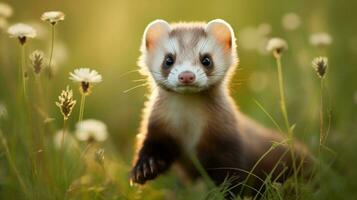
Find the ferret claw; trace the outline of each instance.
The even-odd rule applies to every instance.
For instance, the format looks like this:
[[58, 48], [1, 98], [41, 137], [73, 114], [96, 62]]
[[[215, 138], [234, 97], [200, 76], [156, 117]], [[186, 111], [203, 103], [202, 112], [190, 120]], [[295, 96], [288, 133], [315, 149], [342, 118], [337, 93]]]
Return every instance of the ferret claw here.
[[135, 183], [142, 184], [143, 184], [147, 181], [155, 178], [162, 169], [163, 171], [165, 164], [165, 162], [161, 160], [156, 160], [152, 157], [144, 159], [143, 158], [138, 160], [138, 161], [133, 169], [131, 177], [131, 181]]
[[149, 159], [149, 164], [152, 175], [153, 173], [154, 175], [154, 171], [156, 170], [154, 170], [156, 166], [155, 167], [154, 159], [152, 157]]
[[135, 175], [137, 175], [135, 177], [137, 182], [139, 183], [142, 181], [140, 181], [142, 178], [142, 168], [141, 170], [142, 166], [140, 165], [138, 165], [136, 169]]
[[149, 172], [147, 171], [149, 171], [148, 166], [148, 165], [145, 161], [143, 164], [143, 174], [144, 178], [147, 178], [147, 176]]

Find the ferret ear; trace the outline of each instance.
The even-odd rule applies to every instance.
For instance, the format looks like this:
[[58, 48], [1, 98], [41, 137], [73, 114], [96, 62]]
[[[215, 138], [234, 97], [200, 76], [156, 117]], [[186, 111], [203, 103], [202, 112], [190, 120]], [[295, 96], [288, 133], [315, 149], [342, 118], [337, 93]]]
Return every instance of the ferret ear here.
[[150, 23], [146, 28], [144, 34], [144, 40], [146, 49], [149, 50], [153, 48], [163, 36], [167, 35], [171, 29], [169, 24], [166, 21], [158, 19]]
[[221, 19], [216, 19], [209, 22], [208, 23], [206, 27], [206, 32], [211, 35], [219, 41], [223, 46], [225, 50], [227, 49], [231, 49], [233, 45], [234, 41], [234, 33], [232, 27], [225, 21]]

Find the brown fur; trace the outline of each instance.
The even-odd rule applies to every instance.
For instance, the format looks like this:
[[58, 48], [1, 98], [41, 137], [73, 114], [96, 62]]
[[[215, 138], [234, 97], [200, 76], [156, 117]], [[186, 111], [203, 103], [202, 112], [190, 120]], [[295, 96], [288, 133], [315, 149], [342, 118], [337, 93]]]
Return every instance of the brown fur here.
[[[220, 184], [228, 177], [238, 177], [232, 184], [236, 184], [244, 180], [249, 172], [263, 154], [267, 152], [274, 142], [278, 143], [283, 142], [284, 137], [273, 131], [265, 128], [257, 124], [238, 111], [232, 100], [228, 95], [227, 91], [219, 87], [214, 87], [207, 91], [197, 94], [192, 94], [205, 103], [205, 117], [209, 120], [195, 149], [198, 158], [204, 168], [216, 184]], [[190, 177], [195, 178], [199, 176], [199, 174], [188, 159], [188, 156], [179, 141], [170, 135], [171, 128], [169, 123], [165, 122], [161, 117], [165, 112], [162, 107], [164, 101], [169, 101], [173, 92], [159, 89], [159, 94], [147, 106], [141, 130], [143, 131], [140, 135], [137, 148], [138, 150], [137, 157], [134, 162], [133, 181], [142, 184], [154, 178], [161, 173], [167, 170], [175, 161]], [[272, 180], [283, 181], [291, 175], [292, 166], [291, 153], [285, 143], [279, 145], [268, 153], [257, 165], [250, 179], [255, 183], [251, 186], [259, 190], [265, 177], [277, 166], [272, 176]], [[145, 166], [149, 168], [149, 164], [145, 164], [137, 169], [138, 165], [143, 160], [148, 159], [148, 157], [153, 157], [156, 165], [161, 166], [156, 168], [154, 173], [150, 174], [145, 178], [144, 174]], [[306, 150], [299, 145], [295, 145], [296, 165], [303, 161], [303, 157], [306, 156]], [[236, 193], [241, 187], [236, 187]], [[136, 177], [139, 169], [139, 177]], [[276, 177], [281, 173], [281, 177]], [[256, 176], [260, 178], [253, 178]]]
[[[271, 179], [282, 182], [292, 174], [292, 154], [296, 159], [296, 166], [302, 165], [305, 169], [309, 164], [309, 159], [303, 159], [309, 155], [306, 150], [301, 144], [295, 143], [291, 152], [284, 137], [280, 134], [272, 130], [263, 127], [239, 112], [227, 90], [227, 86], [236, 66], [237, 59], [235, 49], [234, 36], [227, 38], [227, 34], [219, 37], [230, 44], [224, 51], [231, 54], [232, 64], [227, 70], [223, 78], [204, 90], [196, 93], [178, 93], [157, 83], [152, 89], [150, 99], [145, 106], [140, 132], [138, 136], [137, 149], [133, 164], [131, 181], [141, 184], [153, 179], [170, 168], [174, 162], [181, 167], [186, 174], [193, 179], [199, 177], [200, 175], [189, 158], [192, 152], [197, 157], [203, 167], [214, 182], [219, 185], [227, 178], [234, 178], [231, 184], [235, 185], [247, 181], [254, 190], [260, 190], [264, 179], [271, 174]], [[174, 25], [168, 36], [177, 38], [178, 42], [186, 34], [193, 34], [192, 42], [180, 41], [181, 57], [184, 53], [186, 60], [194, 60], [195, 55], [183, 44], [191, 44], [195, 45], [200, 37], [207, 37], [203, 24], [192, 25]], [[242, 187], [236, 187], [233, 191], [236, 195]], [[205, 71], [209, 77], [210, 71]], [[146, 60], [141, 56], [141, 61]], [[168, 72], [160, 72], [165, 75]], [[171, 102], [177, 102], [177, 106]], [[146, 67], [143, 61], [142, 65]], [[150, 64], [149, 60], [146, 64]]]

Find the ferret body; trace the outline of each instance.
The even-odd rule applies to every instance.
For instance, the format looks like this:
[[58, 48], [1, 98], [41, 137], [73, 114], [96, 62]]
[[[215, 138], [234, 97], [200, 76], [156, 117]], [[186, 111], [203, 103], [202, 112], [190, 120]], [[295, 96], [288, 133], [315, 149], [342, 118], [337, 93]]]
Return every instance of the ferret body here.
[[[232, 184], [238, 184], [246, 179], [248, 174], [251, 170], [254, 175], [249, 175], [254, 179], [252, 187], [259, 190], [266, 176], [271, 173], [272, 180], [283, 181], [291, 174], [292, 166], [291, 152], [285, 144], [277, 144], [272, 148], [273, 143], [283, 143], [284, 138], [279, 134], [260, 125], [239, 112], [229, 94], [227, 86], [238, 62], [234, 34], [230, 25], [222, 20], [213, 20], [208, 23], [191, 23], [169, 24], [162, 20], [156, 20], [148, 25], [145, 31], [141, 49], [142, 55], [139, 60], [139, 65], [152, 83], [150, 99], [146, 104], [140, 131], [137, 137], [137, 151], [133, 163], [131, 181], [141, 184], [156, 177], [167, 170], [174, 163], [178, 164], [186, 173], [188, 177], [195, 178], [200, 176], [190, 159], [190, 155], [196, 156], [212, 180], [218, 185], [228, 178], [233, 178]], [[297, 167], [305, 155], [304, 150], [300, 145], [295, 145], [293, 154], [297, 157]], [[236, 193], [241, 187], [235, 187]]]

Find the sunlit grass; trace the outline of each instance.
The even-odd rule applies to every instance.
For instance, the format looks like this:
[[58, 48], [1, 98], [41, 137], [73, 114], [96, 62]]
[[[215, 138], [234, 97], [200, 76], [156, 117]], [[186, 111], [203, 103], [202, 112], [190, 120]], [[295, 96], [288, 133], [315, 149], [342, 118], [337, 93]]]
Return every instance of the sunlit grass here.
[[[67, 108], [73, 112], [65, 118], [54, 104], [55, 98], [52, 94], [60, 95], [55, 85], [65, 86], [71, 83], [68, 79], [69, 69], [64, 67], [62, 73], [67, 77], [54, 75], [51, 79], [43, 79], [47, 72], [51, 73], [55, 60], [55, 32], [61, 33], [61, 26], [50, 23], [50, 39], [48, 43], [41, 38], [21, 44], [24, 38], [16, 36], [20, 43], [20, 49], [17, 41], [13, 42], [4, 31], [0, 32], [2, 41], [6, 41], [12, 52], [16, 52], [16, 56], [8, 56], [10, 63], [6, 64], [4, 59], [0, 61], [1, 78], [7, 76], [16, 78], [15, 68], [18, 73], [19, 81], [8, 78], [0, 80], [0, 84], [18, 87], [14, 95], [4, 86], [0, 92], [0, 102], [6, 101], [7, 113], [4, 118], [0, 115], [0, 199], [160, 199], [224, 199], [224, 196], [237, 187], [242, 186], [240, 193], [244, 193], [244, 189], [250, 188], [249, 177], [255, 177], [254, 170], [246, 171], [248, 176], [240, 185], [231, 185], [235, 178], [227, 179], [219, 186], [214, 186], [205, 171], [200, 167], [200, 163], [196, 160], [196, 166], [205, 179], [192, 183], [186, 183], [178, 179], [174, 170], [142, 187], [129, 185], [130, 159], [131, 155], [127, 155], [133, 148], [118, 147], [118, 143], [126, 143], [126, 141], [117, 141], [113, 138], [134, 138], [134, 134], [128, 131], [136, 130], [138, 122], [132, 122], [130, 115], [139, 115], [139, 113], [130, 113], [124, 118], [118, 118], [117, 110], [143, 106], [129, 101], [125, 104], [119, 104], [115, 98], [112, 104], [105, 105], [106, 111], [94, 108], [97, 102], [90, 102], [90, 98], [86, 99], [94, 83], [99, 83], [98, 79], [84, 79], [81, 73], [73, 73], [83, 79], [75, 79], [79, 92], [74, 89], [73, 100], [78, 102], [77, 107]], [[289, 46], [286, 60], [282, 63], [281, 56], [276, 57], [276, 64], [278, 75], [263, 74], [270, 81], [256, 90], [248, 88], [253, 91], [258, 91], [263, 98], [251, 102], [272, 125], [282, 133], [284, 128], [291, 138], [283, 143], [292, 143], [292, 137], [300, 138], [300, 133], [294, 132], [289, 120], [293, 119], [298, 129], [304, 124], [293, 115], [305, 106], [301, 104], [289, 105], [289, 99], [308, 98], [316, 102], [319, 112], [319, 119], [311, 122], [320, 128], [319, 141], [313, 140], [318, 130], [307, 133], [306, 143], [313, 147], [319, 146], [318, 154], [312, 150], [314, 157], [319, 157], [319, 176], [313, 176], [307, 181], [295, 176], [282, 185], [272, 178], [272, 172], [263, 181], [263, 186], [249, 199], [326, 199], [336, 197], [353, 196], [353, 194], [345, 194], [336, 192], [344, 189], [347, 184], [341, 172], [347, 163], [338, 159], [335, 150], [329, 146], [329, 140], [343, 140], [342, 135], [337, 135], [335, 118], [328, 117], [330, 123], [324, 124], [327, 114], [323, 110], [326, 103], [324, 95], [326, 80], [320, 79], [320, 86], [315, 90], [314, 84], [309, 86], [319, 95], [320, 99], [293, 93], [290, 78], [295, 75], [288, 69], [296, 66], [290, 57], [297, 57], [296, 52], [289, 54], [290, 50], [294, 51], [295, 46]], [[131, 87], [125, 80], [131, 79], [131, 73], [139, 71], [126, 67], [122, 76], [117, 75], [120, 84], [113, 86], [105, 85], [105, 71], [98, 70], [103, 76], [104, 82], [92, 94], [94, 99], [97, 94], [104, 95], [103, 99], [110, 99], [118, 93], [126, 98], [128, 93], [133, 94], [133, 98], [141, 95], [142, 87], [147, 86], [146, 79], [134, 79], [135, 86]], [[107, 117], [124, 126], [121, 132], [112, 132], [113, 121], [108, 126], [108, 136], [89, 135], [90, 130], [80, 137], [78, 127], [74, 125], [89, 118], [100, 118], [108, 112], [112, 113]], [[39, 47], [45, 48], [50, 46], [48, 65], [46, 70], [42, 70], [39, 74], [34, 74], [27, 64], [28, 55], [25, 48], [29, 51]], [[258, 58], [264, 60], [262, 66], [267, 64], [265, 50], [260, 47], [270, 37], [269, 24], [257, 27], [258, 33], [254, 33], [254, 37], [249, 44], [257, 53], [252, 60]], [[308, 50], [310, 57], [319, 56], [311, 53], [317, 48], [317, 52], [326, 52], [333, 39], [325, 32], [318, 38], [318, 34], [309, 38], [315, 46], [301, 45]], [[286, 31], [298, 30], [301, 23], [296, 23], [296, 15], [289, 14], [290, 18], [294, 18], [295, 26], [289, 25]], [[267, 110], [279, 110], [279, 105], [283, 115], [282, 121], [275, 111], [271, 113]], [[280, 101], [267, 101], [270, 96], [280, 97]], [[58, 130], [61, 135], [58, 146], [55, 137]], [[74, 58], [78, 55], [72, 55], [71, 59], [83, 62], [83, 60]], [[275, 144], [265, 153], [267, 154], [279, 144]], [[244, 46], [238, 52], [250, 51]], [[74, 21], [73, 16], [62, 23]], [[120, 59], [125, 60], [127, 55], [121, 55]], [[310, 59], [305, 67], [310, 69]], [[1, 51], [2, 56], [11, 54]], [[298, 164], [294, 168], [295, 172], [299, 170]], [[298, 38], [294, 38], [294, 42], [301, 42]], [[327, 137], [331, 129], [334, 133]], [[346, 117], [338, 120], [351, 120]], [[335, 192], [332, 197], [329, 191]], [[239, 86], [233, 85], [232, 90]], [[0, 47], [6, 44], [0, 42]], [[251, 43], [258, 40], [258, 44]], [[243, 88], [247, 87], [243, 81]], [[245, 60], [240, 58], [244, 65]], [[46, 91], [47, 86], [51, 92]], [[119, 137], [113, 136], [120, 133]], [[313, 120], [313, 116], [307, 120]], [[330, 98], [341, 98], [333, 96]]]

